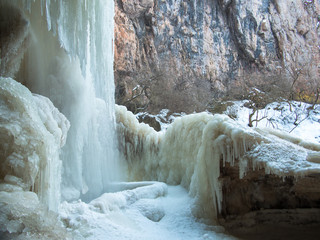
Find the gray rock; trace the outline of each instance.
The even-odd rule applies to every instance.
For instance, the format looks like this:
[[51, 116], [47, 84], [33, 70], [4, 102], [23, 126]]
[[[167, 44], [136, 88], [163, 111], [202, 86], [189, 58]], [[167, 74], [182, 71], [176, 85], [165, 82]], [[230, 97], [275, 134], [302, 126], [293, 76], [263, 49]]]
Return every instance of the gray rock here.
[[214, 1], [208, 0], [200, 1], [194, 0], [188, 1], [138, 0], [132, 1], [118, 0], [116, 4], [115, 25], [115, 78], [117, 89], [125, 87], [125, 91], [117, 91], [116, 100], [118, 104], [123, 104], [128, 98], [134, 87], [139, 84], [147, 87], [149, 92], [136, 99], [151, 112], [156, 112], [164, 108], [177, 112], [191, 112], [205, 109], [208, 102], [211, 98], [232, 97], [236, 95], [248, 85], [292, 83], [292, 75], [299, 69], [303, 70], [299, 79], [300, 83], [297, 90], [307, 86], [314, 89], [318, 83], [317, 74], [320, 57], [319, 52], [318, 17], [320, 13], [318, 1], [305, 5], [303, 1], [277, 1], [266, 0], [262, 1], [224, 0]]

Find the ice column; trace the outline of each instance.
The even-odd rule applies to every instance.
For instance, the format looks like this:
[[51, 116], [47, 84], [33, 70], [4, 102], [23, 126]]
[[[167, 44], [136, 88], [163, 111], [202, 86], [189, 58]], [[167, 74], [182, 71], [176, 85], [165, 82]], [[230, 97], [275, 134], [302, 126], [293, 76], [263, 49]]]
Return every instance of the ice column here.
[[63, 163], [62, 182], [62, 197], [67, 200], [81, 198], [88, 200], [97, 196], [107, 189], [109, 182], [115, 180], [119, 172], [116, 162], [114, 103], [113, 61], [113, 27], [114, 5], [113, 0], [97, 0], [93, 1], [83, 0], [71, 1], [53, 0], [30, 1], [13, 1], [24, 9], [26, 16], [30, 21], [30, 26], [32, 30], [32, 45], [29, 49], [23, 61], [18, 77], [31, 91], [48, 97], [68, 119], [71, 125], [68, 135], [67, 142], [62, 152], [61, 157]]

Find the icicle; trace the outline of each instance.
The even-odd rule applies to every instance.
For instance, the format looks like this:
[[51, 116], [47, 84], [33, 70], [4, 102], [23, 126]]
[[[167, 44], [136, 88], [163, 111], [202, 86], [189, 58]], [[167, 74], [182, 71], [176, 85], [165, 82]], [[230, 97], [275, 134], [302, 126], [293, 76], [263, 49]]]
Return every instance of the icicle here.
[[[215, 220], [221, 208], [222, 198], [222, 189], [219, 181], [220, 169], [220, 161], [222, 157], [222, 167], [229, 163], [233, 166], [239, 166], [239, 179], [243, 178], [249, 171], [257, 171], [263, 168], [266, 174], [275, 174], [282, 177], [292, 174], [297, 177], [309, 172], [320, 172], [320, 164], [311, 162], [318, 161], [319, 154], [312, 155], [310, 150], [276, 138], [270, 138], [270, 134], [241, 127], [224, 115], [211, 115], [204, 113], [188, 115], [176, 120], [173, 124], [169, 126], [165, 133], [160, 134], [144, 124], [139, 124], [132, 113], [127, 112], [125, 107], [116, 107], [118, 126], [118, 133], [127, 151], [123, 159], [127, 159], [129, 176], [133, 180], [157, 180], [164, 181], [170, 184], [181, 184], [189, 190], [191, 196], [195, 197], [196, 201], [195, 208], [193, 212], [196, 216], [209, 217]], [[295, 170], [304, 166], [303, 172]], [[155, 144], [159, 148], [152, 148]], [[313, 150], [318, 146], [312, 146]]]
[[[49, 0], [34, 1], [30, 0], [13, 0], [8, 2], [23, 9], [32, 29], [34, 42], [28, 50], [19, 73], [19, 81], [24, 82], [26, 86], [36, 93], [47, 96], [71, 122], [71, 126], [66, 145], [62, 152], [64, 184], [61, 191], [67, 196], [73, 195], [76, 199], [78, 194], [66, 194], [69, 190], [81, 192], [83, 184], [87, 184], [89, 188], [88, 194], [84, 198], [89, 198], [99, 195], [119, 169], [114, 159], [117, 159], [115, 129], [114, 102], [113, 60], [113, 27], [114, 5], [112, 0], [104, 1], [100, 0], [94, 1], [81, 0], [77, 1]], [[43, 26], [42, 21], [46, 21], [47, 26]]]
[[47, 19], [48, 31], [52, 30], [51, 29], [51, 22], [50, 7], [50, 0], [46, 0], [46, 15]]
[[43, 12], [44, 4], [45, 6], [44, 0], [41, 0], [40, 2], [40, 6], [41, 16], [43, 16]]

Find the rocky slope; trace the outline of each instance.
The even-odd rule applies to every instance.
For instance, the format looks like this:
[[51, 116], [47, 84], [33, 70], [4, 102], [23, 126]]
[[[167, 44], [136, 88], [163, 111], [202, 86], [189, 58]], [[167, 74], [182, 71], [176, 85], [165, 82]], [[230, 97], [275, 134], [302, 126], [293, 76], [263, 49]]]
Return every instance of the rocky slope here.
[[202, 1], [192, 0], [188, 1], [174, 0], [117, 0], [115, 16], [115, 62], [116, 100], [118, 104], [123, 104], [133, 111], [143, 108], [151, 112], [164, 108], [168, 108], [174, 111], [183, 111], [190, 112], [204, 109], [211, 98], [232, 97], [238, 97], [246, 94], [246, 89], [256, 84], [261, 87], [272, 86], [290, 89], [293, 83], [296, 91], [316, 89], [317, 83], [319, 56], [319, 37], [318, 30], [320, 9], [318, 0], [293, 0], [288, 2], [280, 0], [247, 1], [241, 0], [206, 0]]

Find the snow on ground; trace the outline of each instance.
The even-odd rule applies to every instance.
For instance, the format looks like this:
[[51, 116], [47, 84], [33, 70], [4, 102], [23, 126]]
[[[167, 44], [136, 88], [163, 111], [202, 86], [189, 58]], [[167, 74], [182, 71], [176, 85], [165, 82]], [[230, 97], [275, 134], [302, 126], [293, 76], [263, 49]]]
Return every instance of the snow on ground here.
[[[265, 128], [270, 128], [282, 130], [289, 133], [294, 136], [304, 139], [303, 140], [315, 142], [320, 143], [320, 105], [318, 104], [308, 113], [308, 109], [311, 105], [309, 104], [292, 101], [291, 104], [291, 110], [288, 102], [276, 102], [268, 104], [264, 109], [259, 110], [258, 115], [258, 119], [264, 118], [258, 122], [254, 122], [254, 127]], [[242, 125], [247, 126], [248, 124], [249, 114], [252, 110], [244, 106], [247, 101], [235, 101], [233, 105], [228, 107], [224, 113], [230, 116], [235, 117], [235, 120]], [[255, 119], [256, 115], [252, 118]]]
[[[193, 203], [193, 199], [189, 197], [187, 191], [180, 186], [168, 186], [164, 183], [152, 182], [145, 182], [141, 183], [136, 183], [139, 187], [129, 190], [125, 190], [114, 193], [107, 193], [87, 204], [79, 200], [77, 202], [69, 203], [65, 202], [60, 205], [60, 216], [66, 227], [71, 232], [75, 239], [102, 240], [119, 240], [128, 239], [133, 240], [137, 239], [142, 240], [147, 239], [162, 240], [215, 239], [236, 239], [223, 233], [223, 228], [218, 226], [210, 226], [200, 222], [193, 217], [191, 211], [191, 207]], [[131, 189], [128, 184], [127, 188]]]
[[[320, 104], [315, 105], [314, 109], [308, 112], [308, 108], [310, 104], [293, 101], [289, 104], [288, 102], [275, 102], [268, 104], [265, 108], [258, 111], [258, 119], [264, 118], [258, 122], [254, 122], [254, 127], [279, 129], [289, 133], [293, 136], [296, 136], [305, 140], [320, 143]], [[229, 116], [245, 127], [248, 125], [249, 114], [253, 110], [243, 106], [249, 101], [246, 100], [242, 101], [233, 101], [231, 106], [228, 107], [223, 113]], [[148, 115], [156, 119], [160, 123], [162, 132], [168, 128], [168, 127], [175, 119], [187, 115], [184, 113], [176, 113], [170, 114], [170, 110], [166, 109], [162, 109], [158, 114], [154, 115], [143, 112], [136, 114], [137, 118], [144, 115]], [[257, 114], [252, 118], [255, 119]]]

